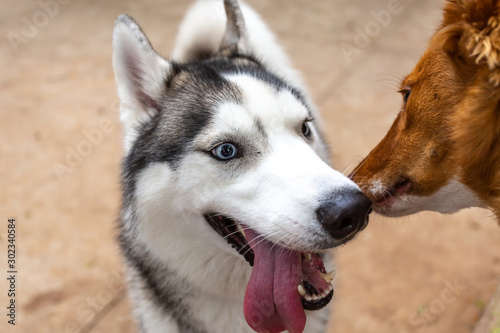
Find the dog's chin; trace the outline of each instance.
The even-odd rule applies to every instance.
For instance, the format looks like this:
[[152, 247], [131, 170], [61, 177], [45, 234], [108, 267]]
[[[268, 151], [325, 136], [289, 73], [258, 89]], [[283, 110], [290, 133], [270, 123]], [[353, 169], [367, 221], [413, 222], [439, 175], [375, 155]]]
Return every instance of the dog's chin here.
[[[302, 265], [302, 277], [295, 290], [299, 296], [304, 310], [319, 310], [327, 306], [333, 297], [334, 292], [332, 282], [335, 275], [335, 271], [327, 273], [324, 266], [322, 254], [318, 252], [308, 251], [295, 253], [300, 254], [300, 261]], [[212, 228], [236, 250], [249, 265], [253, 267], [256, 260], [253, 247], [265, 241], [261, 235], [248, 240], [248, 236], [250, 229], [253, 235], [254, 231], [243, 224], [223, 215], [215, 213], [204, 214], [205, 219]], [[277, 249], [276, 252], [295, 252], [295, 251], [284, 248], [276, 244], [272, 244], [272, 247]], [[345, 243], [355, 237], [353, 236], [349, 239], [343, 240], [342, 243]], [[342, 244], [334, 244], [337, 246]]]
[[410, 214], [414, 214], [411, 212], [399, 202], [402, 199], [396, 199], [393, 205], [381, 206], [376, 206], [374, 207], [374, 211], [379, 214], [386, 217], [395, 218], [406, 216]]

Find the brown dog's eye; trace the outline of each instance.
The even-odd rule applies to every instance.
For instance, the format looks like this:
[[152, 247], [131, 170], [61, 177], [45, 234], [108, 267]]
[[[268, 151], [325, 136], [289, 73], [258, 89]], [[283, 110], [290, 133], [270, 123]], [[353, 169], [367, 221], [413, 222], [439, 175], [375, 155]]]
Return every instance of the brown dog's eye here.
[[401, 92], [403, 96], [403, 100], [405, 105], [406, 105], [409, 97], [410, 97], [411, 91], [412, 90], [402, 90]]

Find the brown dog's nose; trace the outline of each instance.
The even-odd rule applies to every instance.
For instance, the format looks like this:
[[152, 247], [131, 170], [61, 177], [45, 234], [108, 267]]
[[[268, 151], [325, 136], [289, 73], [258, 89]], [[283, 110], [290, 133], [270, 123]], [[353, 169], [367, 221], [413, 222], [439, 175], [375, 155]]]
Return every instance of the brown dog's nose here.
[[372, 203], [362, 192], [355, 190], [349, 190], [344, 192], [332, 194], [326, 201], [322, 202], [320, 206], [316, 211], [317, 219], [334, 239], [341, 240], [354, 236], [355, 233], [362, 230], [367, 226], [370, 214], [372, 210]]

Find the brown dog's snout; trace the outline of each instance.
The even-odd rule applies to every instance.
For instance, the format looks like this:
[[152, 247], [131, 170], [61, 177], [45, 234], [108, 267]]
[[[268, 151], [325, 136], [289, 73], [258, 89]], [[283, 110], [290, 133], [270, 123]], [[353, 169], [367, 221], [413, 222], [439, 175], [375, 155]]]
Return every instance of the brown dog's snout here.
[[323, 227], [334, 239], [341, 240], [351, 237], [358, 232], [362, 230], [367, 226], [369, 219], [369, 215], [372, 210], [372, 202], [361, 192], [357, 190], [349, 190], [341, 193], [336, 193], [329, 197], [326, 201], [322, 202], [320, 206], [316, 211], [317, 218]]

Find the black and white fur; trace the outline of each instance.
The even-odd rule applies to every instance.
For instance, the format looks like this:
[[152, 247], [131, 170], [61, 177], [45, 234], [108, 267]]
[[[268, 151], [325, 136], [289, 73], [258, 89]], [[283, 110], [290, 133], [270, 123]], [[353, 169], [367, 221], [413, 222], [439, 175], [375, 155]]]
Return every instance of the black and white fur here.
[[[141, 332], [236, 333], [253, 332], [245, 322], [242, 302], [251, 267], [207, 223], [202, 214], [219, 211], [254, 229], [271, 242], [299, 251], [321, 251], [344, 243], [348, 237], [340, 239], [332, 236], [318, 212], [327, 205], [335, 206], [336, 197], [349, 202], [350, 195], [359, 193], [359, 188], [350, 180], [328, 166], [328, 151], [319, 128], [318, 117], [303, 88], [300, 79], [272, 34], [253, 10], [242, 3], [243, 19], [235, 1], [226, 1], [226, 6], [234, 6], [236, 16], [227, 23], [223, 0], [203, 0], [194, 4], [182, 23], [171, 62], [157, 54], [140, 28], [129, 16], [121, 15], [116, 22], [113, 37], [113, 62], [120, 101], [125, 140], [125, 153], [122, 176], [123, 200], [120, 223], [120, 242], [124, 258], [131, 301]], [[215, 146], [225, 142], [233, 142], [241, 155], [229, 161], [218, 160], [212, 153]], [[323, 332], [328, 310], [309, 315], [305, 332]], [[302, 131], [305, 122], [311, 133], [306, 137]]]

